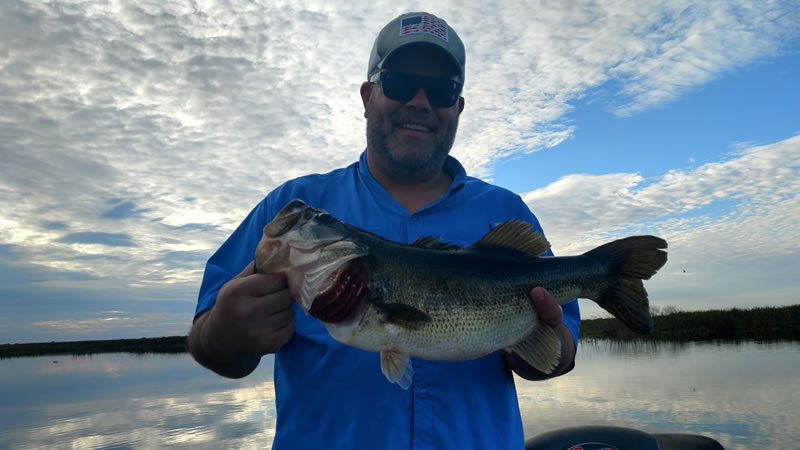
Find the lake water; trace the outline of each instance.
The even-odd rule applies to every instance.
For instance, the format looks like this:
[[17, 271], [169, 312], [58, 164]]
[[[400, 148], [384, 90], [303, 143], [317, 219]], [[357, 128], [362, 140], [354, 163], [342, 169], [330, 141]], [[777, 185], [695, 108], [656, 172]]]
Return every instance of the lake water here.
[[[257, 371], [243, 380], [228, 380], [199, 367], [187, 354], [167, 355], [102, 354], [90, 356], [58, 356], [0, 359], [0, 448], [24, 449], [33, 448], [269, 448], [274, 434], [275, 416], [271, 358], [265, 358]], [[775, 448], [800, 448], [796, 440], [800, 435], [800, 343], [623, 343], [595, 341], [580, 344], [576, 369], [566, 376], [543, 382], [518, 381], [518, 393], [527, 437], [561, 427], [583, 424], [605, 424], [634, 427], [651, 432], [682, 431], [712, 436], [729, 449]]]

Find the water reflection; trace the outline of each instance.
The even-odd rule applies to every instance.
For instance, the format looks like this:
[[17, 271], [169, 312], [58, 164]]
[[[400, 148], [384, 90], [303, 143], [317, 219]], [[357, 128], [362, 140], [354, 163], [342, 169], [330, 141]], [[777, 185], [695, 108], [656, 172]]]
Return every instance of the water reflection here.
[[691, 344], [687, 342], [651, 340], [612, 340], [590, 339], [592, 340], [581, 340], [579, 350], [581, 354], [591, 358], [602, 358], [608, 355], [613, 355], [622, 357], [639, 359], [644, 358], [659, 358], [665, 356], [674, 356], [687, 351], [691, 348]]
[[142, 357], [126, 354], [105, 354], [95, 356], [23, 358], [0, 361], [0, 429], [0, 448], [107, 448], [111, 447], [240, 448], [269, 446], [274, 436], [275, 416], [271, 360], [264, 361], [260, 370], [244, 380], [227, 380], [200, 367], [186, 355], [149, 355]]
[[[271, 358], [266, 358], [255, 373], [241, 381], [222, 378], [198, 366], [187, 354], [153, 355], [108, 354], [95, 356], [23, 358], [0, 360], [0, 448], [107, 448], [111, 447], [228, 448], [269, 448], [274, 436], [275, 414]], [[576, 369], [567, 376], [544, 382], [516, 381], [526, 435], [579, 424], [610, 424], [663, 432], [680, 431], [710, 435], [731, 449], [792, 446], [800, 423], [800, 343], [689, 343], [588, 341], [580, 344]]]
[[701, 348], [728, 351], [733, 349], [739, 352], [746, 351], [764, 351], [773, 352], [788, 349], [796, 349], [797, 341], [789, 340], [716, 340], [696, 342], [684, 341], [675, 341], [651, 339], [625, 340], [613, 339], [581, 339], [579, 351], [587, 358], [595, 358], [610, 354], [621, 356], [632, 357], [638, 359], [650, 357], [674, 356]]
[[594, 341], [580, 346], [575, 370], [566, 376], [544, 382], [528, 382], [518, 378], [518, 392], [526, 434], [531, 435], [556, 428], [578, 424], [610, 424], [637, 428], [652, 432], [689, 432], [711, 436], [723, 443], [726, 448], [748, 448], [791, 444], [798, 434], [800, 395], [800, 343], [794, 343], [657, 343], [624, 343], [608, 341]]

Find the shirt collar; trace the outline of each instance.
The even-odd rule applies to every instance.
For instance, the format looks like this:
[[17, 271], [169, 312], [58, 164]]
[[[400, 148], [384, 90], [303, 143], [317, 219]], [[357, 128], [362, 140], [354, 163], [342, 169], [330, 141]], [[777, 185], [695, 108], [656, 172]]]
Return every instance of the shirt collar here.
[[[444, 172], [448, 174], [452, 179], [447, 195], [451, 194], [461, 188], [465, 184], [466, 178], [466, 172], [462, 164], [452, 156], [448, 155], [444, 163], [443, 168]], [[358, 170], [362, 177], [379, 186], [379, 184], [373, 177], [368, 168], [367, 161], [367, 152], [365, 148], [360, 157]]]

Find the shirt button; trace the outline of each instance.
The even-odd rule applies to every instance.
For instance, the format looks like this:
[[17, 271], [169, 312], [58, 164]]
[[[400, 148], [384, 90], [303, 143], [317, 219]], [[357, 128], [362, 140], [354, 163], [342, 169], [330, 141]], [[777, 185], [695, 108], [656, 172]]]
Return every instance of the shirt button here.
[[415, 215], [411, 215], [410, 218], [413, 221], [417, 221], [418, 219], [418, 215], [414, 214]]
[[423, 389], [420, 389], [418, 393], [419, 397], [423, 399], [427, 398], [428, 394], [428, 393], [427, 389]]

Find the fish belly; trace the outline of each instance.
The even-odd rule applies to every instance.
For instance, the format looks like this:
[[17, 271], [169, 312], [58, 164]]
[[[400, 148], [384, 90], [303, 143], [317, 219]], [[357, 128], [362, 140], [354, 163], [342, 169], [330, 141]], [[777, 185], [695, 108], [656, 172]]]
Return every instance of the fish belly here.
[[429, 308], [425, 311], [432, 319], [415, 327], [411, 327], [388, 322], [379, 308], [370, 307], [357, 327], [342, 335], [331, 334], [343, 343], [372, 352], [391, 351], [399, 351], [422, 359], [448, 361], [475, 359], [508, 347], [516, 343], [528, 335], [536, 327], [537, 319], [536, 314], [529, 300], [513, 302], [515, 304], [494, 304], [475, 306], [468, 308], [445, 304], [438, 308]]

